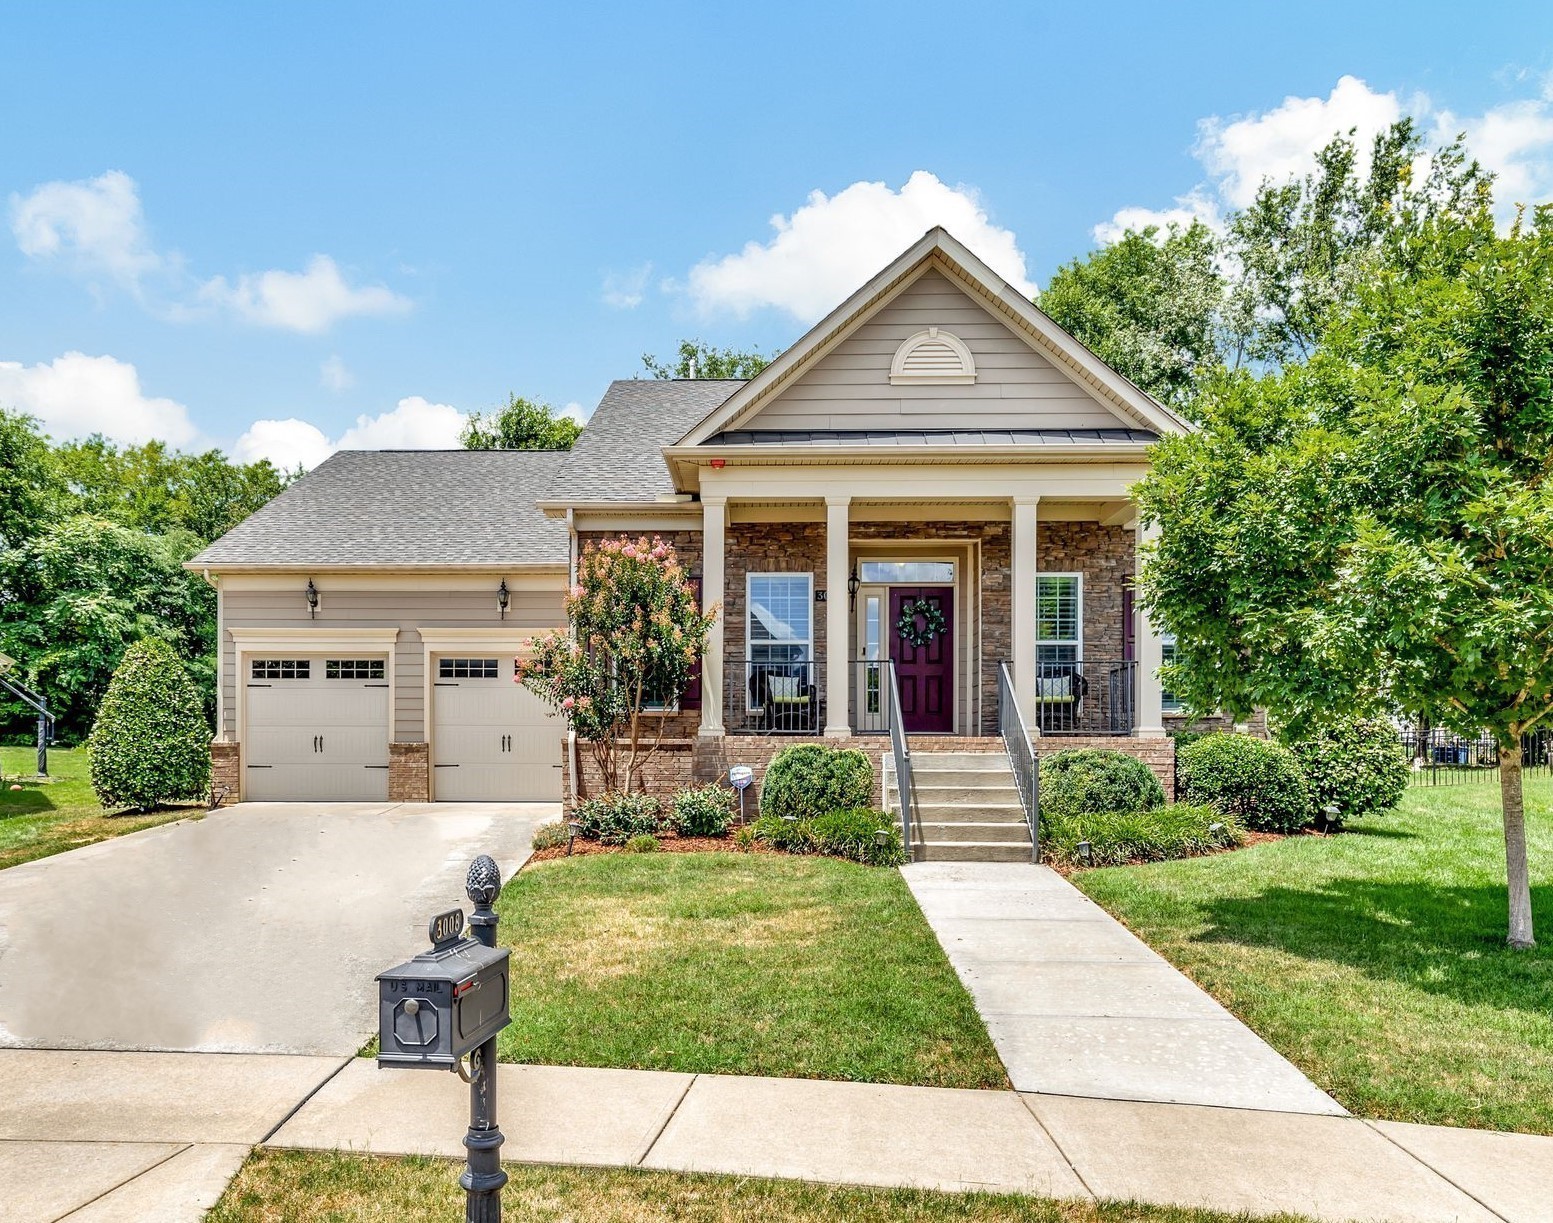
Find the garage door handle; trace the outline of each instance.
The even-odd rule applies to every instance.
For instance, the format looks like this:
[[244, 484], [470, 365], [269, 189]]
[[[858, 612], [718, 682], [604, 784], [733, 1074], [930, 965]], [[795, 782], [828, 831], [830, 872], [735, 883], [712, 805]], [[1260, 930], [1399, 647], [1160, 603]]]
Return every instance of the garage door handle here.
[[246, 767], [250, 769], [269, 769], [275, 766], [270, 765], [248, 764]]
[[439, 763], [434, 765], [435, 768], [454, 768], [461, 767], [455, 763], [451, 764], [443, 763]]

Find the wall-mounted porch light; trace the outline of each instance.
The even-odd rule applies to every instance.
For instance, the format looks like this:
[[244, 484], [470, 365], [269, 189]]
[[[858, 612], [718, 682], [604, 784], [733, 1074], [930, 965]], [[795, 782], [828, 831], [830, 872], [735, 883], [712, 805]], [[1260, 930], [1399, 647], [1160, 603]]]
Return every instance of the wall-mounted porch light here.
[[312, 579], [309, 579], [307, 585], [305, 593], [306, 600], [310, 611], [310, 618], [316, 618], [316, 613], [319, 603], [319, 595], [316, 587]]
[[497, 601], [500, 613], [500, 617], [504, 620], [508, 609], [510, 598], [509, 589], [504, 577], [498, 587], [497, 596]]
[[855, 611], [857, 595], [860, 587], [860, 581], [857, 563], [854, 560], [847, 583], [847, 588], [849, 596], [851, 610]]

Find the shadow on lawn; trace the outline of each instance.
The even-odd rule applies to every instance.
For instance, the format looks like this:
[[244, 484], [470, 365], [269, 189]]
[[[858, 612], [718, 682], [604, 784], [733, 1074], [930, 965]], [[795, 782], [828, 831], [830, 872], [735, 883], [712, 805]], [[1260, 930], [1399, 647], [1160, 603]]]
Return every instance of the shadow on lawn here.
[[1199, 910], [1209, 927], [1193, 941], [1273, 948], [1311, 961], [1328, 961], [1353, 967], [1378, 980], [1390, 980], [1429, 993], [1502, 1009], [1523, 1009], [1547, 1017], [1553, 981], [1553, 886], [1533, 886], [1533, 910], [1544, 942], [1531, 952], [1513, 952], [1505, 943], [1507, 897], [1504, 887], [1451, 887], [1339, 879], [1316, 891], [1274, 886], [1254, 896], [1228, 897], [1204, 903]]
[[17, 792], [10, 791], [9, 786], [15, 783], [8, 779], [0, 784], [0, 820], [11, 817], [38, 814], [56, 809], [56, 805], [48, 794], [46, 786], [33, 783], [22, 782], [24, 789]]

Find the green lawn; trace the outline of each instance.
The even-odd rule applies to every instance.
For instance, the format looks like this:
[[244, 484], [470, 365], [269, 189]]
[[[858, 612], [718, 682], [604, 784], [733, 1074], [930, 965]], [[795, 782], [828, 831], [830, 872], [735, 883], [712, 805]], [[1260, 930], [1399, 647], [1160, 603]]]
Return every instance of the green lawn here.
[[897, 871], [820, 858], [730, 853], [598, 855], [531, 864], [506, 887], [499, 902], [502, 940], [512, 946], [513, 1023], [500, 1038], [504, 1061], [988, 1088], [1007, 1086], [1003, 1069], [980, 1018]]
[[[4, 779], [0, 789], [0, 869], [175, 820], [203, 814], [203, 804], [173, 806], [147, 815], [107, 813], [98, 803], [89, 783], [85, 749], [50, 749], [48, 756], [50, 779], [40, 781], [35, 774], [36, 756], [34, 748], [0, 747], [0, 773]], [[22, 790], [11, 791], [12, 784], [21, 784]]]
[[[896, 1223], [1212, 1223], [1246, 1218], [1196, 1210], [1109, 1203], [1103, 1205], [1002, 1195], [857, 1188], [783, 1181], [628, 1170], [506, 1165], [510, 1180], [502, 1194], [503, 1218], [510, 1223], [702, 1223], [852, 1223], [857, 1220], [889, 1220]], [[455, 1183], [460, 1164], [442, 1160], [260, 1150], [251, 1155], [206, 1223], [418, 1223], [462, 1217], [463, 1192]], [[1283, 1216], [1284, 1223], [1297, 1223], [1295, 1216]]]
[[1351, 832], [1331, 838], [1297, 837], [1220, 856], [1081, 873], [1074, 882], [1194, 978], [1349, 1109], [1361, 1115], [1418, 1122], [1553, 1134], [1553, 781], [1528, 781], [1527, 808], [1535, 913], [1543, 942], [1535, 951], [1514, 953], [1505, 946], [1504, 856], [1496, 785], [1412, 789], [1397, 812], [1360, 821]]

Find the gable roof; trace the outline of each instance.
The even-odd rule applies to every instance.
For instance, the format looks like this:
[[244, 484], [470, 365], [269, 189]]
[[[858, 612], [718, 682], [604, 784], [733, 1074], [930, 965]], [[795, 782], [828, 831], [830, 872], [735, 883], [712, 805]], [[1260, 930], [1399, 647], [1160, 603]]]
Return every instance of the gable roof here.
[[738, 380], [680, 380], [636, 379], [612, 382], [563, 465], [559, 467], [542, 500], [553, 502], [646, 502], [676, 491], [661, 452], [746, 384]]
[[566, 523], [546, 518], [536, 506], [568, 455], [563, 451], [415, 451], [339, 451], [185, 564], [188, 569], [406, 568], [456, 568], [565, 567], [570, 559]]
[[995, 315], [1115, 414], [1118, 426], [1159, 434], [1184, 432], [1192, 426], [1109, 367], [941, 227], [934, 227], [758, 374], [690, 428], [669, 450], [680, 451], [703, 445], [716, 435], [747, 430], [760, 409], [930, 268], [935, 268]]

